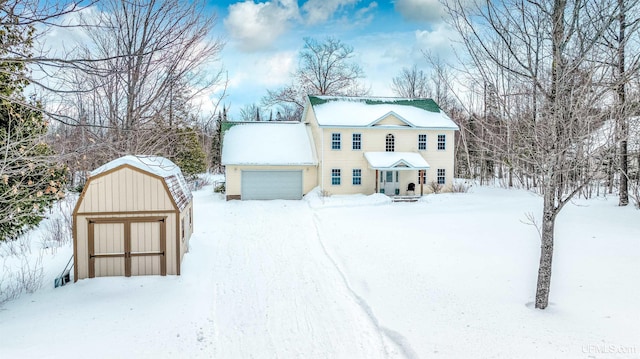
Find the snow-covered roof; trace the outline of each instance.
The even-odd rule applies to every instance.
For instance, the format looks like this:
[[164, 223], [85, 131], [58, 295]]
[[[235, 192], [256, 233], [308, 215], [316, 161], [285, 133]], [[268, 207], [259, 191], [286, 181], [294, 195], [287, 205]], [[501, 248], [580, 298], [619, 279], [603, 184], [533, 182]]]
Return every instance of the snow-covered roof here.
[[222, 165], [316, 165], [317, 161], [313, 147], [311, 137], [306, 125], [302, 123], [261, 122], [263, 123], [239, 124], [232, 127], [225, 133], [222, 154]]
[[355, 97], [309, 96], [309, 102], [314, 113], [319, 126], [352, 127], [373, 127], [380, 121], [392, 115], [404, 122], [408, 127], [459, 130], [458, 126], [438, 106], [432, 99], [417, 99], [374, 97], [365, 98]]
[[364, 156], [367, 160], [371, 169], [380, 169], [382, 170], [392, 168], [395, 170], [414, 170], [429, 169], [430, 167], [426, 161], [419, 153], [411, 152], [365, 152]]
[[90, 173], [91, 177], [95, 176], [107, 171], [126, 165], [134, 167], [153, 174], [163, 178], [179, 210], [182, 211], [190, 201], [192, 197], [191, 193], [180, 169], [177, 165], [167, 158], [156, 156], [128, 155], [113, 160], [99, 167]]

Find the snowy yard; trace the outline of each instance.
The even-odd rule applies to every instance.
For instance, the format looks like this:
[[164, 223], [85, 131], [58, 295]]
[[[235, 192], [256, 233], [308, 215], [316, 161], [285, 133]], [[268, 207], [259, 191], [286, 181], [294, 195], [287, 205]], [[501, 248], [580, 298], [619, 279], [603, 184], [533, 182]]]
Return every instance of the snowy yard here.
[[550, 306], [546, 311], [532, 309], [540, 244], [535, 227], [525, 224], [527, 211], [539, 217], [542, 199], [525, 191], [473, 187], [471, 193], [430, 195], [416, 203], [391, 203], [383, 195], [322, 198], [312, 196], [304, 201], [225, 201], [208, 188], [195, 193], [195, 231], [179, 277], [96, 278], [53, 289], [53, 278], [63, 268], [72, 251], [71, 247], [45, 250], [45, 285], [34, 294], [26, 294], [0, 307], [0, 358], [112, 358], [116, 357], [217, 358], [640, 358], [640, 211], [617, 207], [617, 198], [599, 198], [568, 205], [558, 218]]

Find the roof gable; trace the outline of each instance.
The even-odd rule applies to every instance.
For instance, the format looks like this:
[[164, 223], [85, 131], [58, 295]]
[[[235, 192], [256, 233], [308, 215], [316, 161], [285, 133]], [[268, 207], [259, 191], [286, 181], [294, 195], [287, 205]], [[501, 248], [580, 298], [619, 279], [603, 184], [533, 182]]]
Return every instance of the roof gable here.
[[379, 118], [372, 123], [368, 125], [372, 127], [381, 126], [394, 126], [411, 127], [415, 127], [411, 123], [397, 114], [392, 111]]
[[185, 208], [192, 199], [192, 195], [180, 169], [177, 165], [168, 159], [157, 156], [143, 156], [127, 155], [111, 161], [99, 167], [90, 173], [90, 180], [104, 176], [124, 168], [130, 168], [138, 171], [147, 173], [162, 180], [172, 199], [177, 209], [181, 211]]
[[385, 169], [406, 170], [427, 169], [431, 168], [426, 161], [420, 154], [411, 152], [366, 152], [364, 155], [371, 169]]

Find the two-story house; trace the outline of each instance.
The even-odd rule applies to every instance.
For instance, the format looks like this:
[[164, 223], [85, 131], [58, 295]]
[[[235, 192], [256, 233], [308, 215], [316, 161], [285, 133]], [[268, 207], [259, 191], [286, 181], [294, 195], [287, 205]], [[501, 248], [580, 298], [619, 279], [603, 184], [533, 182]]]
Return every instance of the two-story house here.
[[414, 188], [413, 193], [431, 192], [431, 182], [435, 183], [445, 190], [450, 189], [453, 181], [454, 157], [454, 133], [459, 127], [430, 99], [366, 98], [358, 98], [323, 96], [309, 96], [303, 116], [303, 122], [311, 126], [318, 155], [318, 184], [325, 193], [331, 194], [374, 193], [378, 192], [390, 195], [406, 194], [408, 189]]
[[421, 194], [431, 192], [434, 183], [446, 191], [452, 187], [454, 162], [454, 133], [459, 127], [430, 99], [410, 99], [367, 97], [308, 96], [301, 123], [258, 123], [233, 126], [225, 136], [221, 163], [226, 166], [227, 199], [287, 199], [300, 198], [318, 185], [324, 194], [363, 194], [382, 193], [390, 195]]

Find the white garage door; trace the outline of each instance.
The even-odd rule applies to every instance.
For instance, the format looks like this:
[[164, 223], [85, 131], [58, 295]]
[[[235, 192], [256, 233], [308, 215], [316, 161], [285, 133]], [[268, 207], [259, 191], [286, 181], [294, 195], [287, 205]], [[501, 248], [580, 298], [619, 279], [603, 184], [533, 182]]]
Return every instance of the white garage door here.
[[302, 171], [251, 171], [243, 170], [241, 174], [241, 200], [248, 200], [293, 199], [302, 199]]

